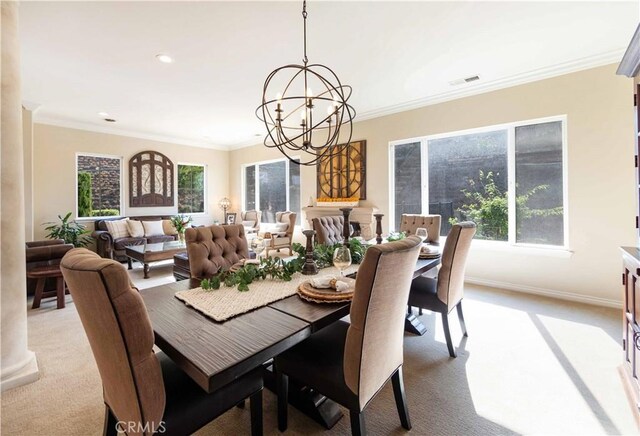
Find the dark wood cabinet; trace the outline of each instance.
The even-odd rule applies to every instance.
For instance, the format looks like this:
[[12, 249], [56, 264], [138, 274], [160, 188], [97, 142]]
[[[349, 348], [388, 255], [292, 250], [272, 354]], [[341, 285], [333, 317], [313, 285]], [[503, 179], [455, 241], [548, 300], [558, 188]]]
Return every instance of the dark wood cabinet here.
[[640, 372], [640, 249], [636, 247], [622, 247], [623, 259], [623, 267], [622, 280], [624, 293], [623, 310], [623, 336], [622, 340], [623, 354], [623, 376], [630, 398], [635, 406], [636, 413], [640, 408], [640, 383], [638, 379]]

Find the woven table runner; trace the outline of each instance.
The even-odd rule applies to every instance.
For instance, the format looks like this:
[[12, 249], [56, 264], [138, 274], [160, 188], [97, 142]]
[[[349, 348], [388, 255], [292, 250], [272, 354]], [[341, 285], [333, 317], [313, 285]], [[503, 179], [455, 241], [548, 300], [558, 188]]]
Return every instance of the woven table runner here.
[[[268, 279], [255, 281], [249, 285], [249, 290], [244, 292], [238, 291], [237, 287], [227, 287], [222, 284], [219, 290], [204, 290], [200, 287], [177, 292], [175, 297], [207, 316], [219, 322], [227, 320], [233, 317], [267, 305], [295, 294], [300, 284], [309, 279], [329, 276], [338, 277], [340, 274], [338, 268], [331, 267], [320, 270], [318, 275], [309, 276], [298, 273], [294, 274], [291, 281], [286, 281]], [[344, 273], [349, 274], [357, 271], [359, 265], [351, 265]]]

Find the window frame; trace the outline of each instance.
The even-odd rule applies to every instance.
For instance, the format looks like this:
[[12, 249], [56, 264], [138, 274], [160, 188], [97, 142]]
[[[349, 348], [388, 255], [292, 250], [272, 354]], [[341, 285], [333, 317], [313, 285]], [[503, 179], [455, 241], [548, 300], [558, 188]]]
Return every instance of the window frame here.
[[[175, 187], [176, 209], [176, 213], [184, 215], [193, 216], [199, 216], [206, 215], [208, 207], [207, 199], [208, 197], [208, 191], [207, 176], [208, 168], [207, 164], [198, 163], [182, 162], [178, 162], [174, 165], [176, 165], [174, 185]], [[203, 167], [203, 212], [192, 212], [191, 213], [183, 212], [184, 213], [179, 212], [179, 167], [182, 166], [190, 166]]]
[[[394, 153], [397, 146], [413, 143], [420, 143], [421, 157], [421, 190], [422, 214], [429, 214], [428, 158], [429, 154], [428, 142], [433, 140], [503, 130], [507, 130], [507, 164], [508, 172], [507, 179], [508, 201], [508, 241], [474, 240], [474, 244], [490, 247], [506, 246], [536, 249], [570, 251], [569, 238], [568, 160], [567, 114], [559, 115], [513, 122], [436, 134], [391, 141], [389, 143], [389, 222], [391, 227], [395, 221], [395, 188], [394, 184], [395, 164]], [[516, 242], [516, 197], [515, 193], [516, 177], [515, 142], [515, 128], [520, 127], [548, 123], [561, 121], [562, 137], [563, 220], [563, 245], [552, 245]]]
[[[112, 155], [102, 153], [80, 152], [75, 152], [75, 179], [74, 183], [75, 187], [74, 193], [75, 197], [75, 212], [76, 220], [81, 221], [94, 221], [107, 218], [121, 218], [125, 216], [124, 191], [124, 156]], [[119, 191], [120, 203], [119, 214], [115, 216], [102, 216], [80, 217], [78, 214], [78, 160], [79, 156], [86, 156], [104, 158], [115, 159], [119, 159], [120, 179], [120, 187]]]
[[[291, 211], [290, 207], [290, 170], [291, 160], [287, 158], [275, 158], [277, 159], [272, 159], [247, 163], [241, 165], [241, 209], [245, 212], [246, 200], [246, 168], [248, 167], [255, 166], [255, 204], [256, 210], [259, 210], [260, 199], [259, 176], [259, 166], [261, 165], [285, 161], [285, 169], [286, 175], [285, 180], [286, 207], [288, 211]], [[300, 176], [300, 191], [302, 195], [302, 173]], [[300, 160], [300, 156], [294, 156], [291, 158]], [[297, 213], [300, 217], [301, 210], [296, 211], [292, 211]], [[302, 200], [301, 202], [300, 209], [302, 209]]]

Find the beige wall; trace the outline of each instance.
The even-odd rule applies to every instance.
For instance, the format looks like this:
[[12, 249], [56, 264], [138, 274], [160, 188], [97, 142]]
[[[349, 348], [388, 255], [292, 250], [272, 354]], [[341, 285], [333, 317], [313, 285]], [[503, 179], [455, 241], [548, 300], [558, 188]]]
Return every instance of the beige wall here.
[[[478, 282], [543, 293], [548, 291], [556, 295], [604, 304], [620, 304], [620, 256], [617, 246], [635, 244], [634, 219], [635, 215], [632, 80], [615, 75], [616, 65], [609, 65], [514, 87], [360, 122], [354, 124], [354, 140], [367, 139], [367, 203], [380, 208], [388, 225], [389, 207], [389, 141], [559, 115], [567, 115], [568, 155], [568, 207], [570, 256], [555, 256], [545, 251], [518, 249], [488, 249], [474, 243], [467, 269], [467, 276]], [[229, 156], [230, 195], [235, 204], [239, 204], [241, 196], [241, 164], [280, 157], [278, 152], [258, 145], [233, 151]], [[302, 169], [301, 201], [304, 206], [310, 196], [315, 196], [315, 167]]]
[[[76, 215], [76, 152], [99, 153], [123, 157], [124, 177], [123, 203], [125, 215], [161, 215], [177, 213], [177, 205], [173, 207], [134, 208], [128, 207], [128, 161], [136, 153], [146, 150], [160, 151], [175, 163], [194, 163], [207, 165], [207, 200], [205, 215], [194, 215], [194, 224], [210, 224], [215, 219], [222, 220], [222, 212], [216, 204], [221, 198], [228, 195], [228, 152], [173, 144], [110, 134], [99, 133], [35, 123], [34, 132], [34, 174], [33, 178], [34, 194], [34, 223], [35, 239], [41, 239], [45, 234], [42, 223], [58, 219], [57, 215], [71, 211]], [[93, 229], [93, 222], [86, 222], [89, 228]]]

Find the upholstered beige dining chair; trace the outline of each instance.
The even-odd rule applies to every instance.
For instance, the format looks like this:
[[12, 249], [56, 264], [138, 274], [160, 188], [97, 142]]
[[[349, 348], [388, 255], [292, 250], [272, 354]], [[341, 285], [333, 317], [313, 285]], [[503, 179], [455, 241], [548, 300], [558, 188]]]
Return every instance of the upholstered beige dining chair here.
[[289, 255], [293, 254], [292, 248], [293, 236], [297, 214], [289, 211], [285, 211], [283, 212], [276, 212], [276, 218], [275, 229], [269, 233], [271, 233], [271, 239], [265, 251], [265, 255], [269, 257], [269, 252], [274, 250], [279, 252], [282, 249], [289, 249]]
[[261, 211], [255, 210], [250, 210], [248, 211], [244, 211], [240, 213], [241, 219], [241, 223], [245, 228], [245, 233], [258, 233], [260, 229], [260, 223], [262, 214]]
[[350, 412], [352, 435], [365, 434], [364, 409], [391, 377], [398, 412], [402, 426], [409, 430], [411, 426], [404, 391], [402, 373], [405, 308], [411, 281], [419, 252], [421, 239], [413, 236], [399, 241], [373, 246], [368, 249], [358, 271], [350, 314], [351, 323], [337, 322], [313, 334], [306, 340], [277, 357], [275, 361], [278, 401], [278, 421], [280, 430], [285, 431], [287, 427], [288, 376], [314, 389], [348, 408]]
[[403, 214], [401, 217], [400, 227], [399, 231], [404, 232], [408, 235], [415, 235], [416, 228], [426, 228], [428, 235], [426, 242], [436, 244], [438, 244], [440, 239], [441, 223], [441, 215], [425, 215]]
[[143, 301], [136, 288], [132, 287], [126, 269], [115, 260], [105, 259], [86, 249], [77, 248], [68, 252], [62, 260], [61, 269], [69, 288], [87, 336], [102, 380], [104, 401], [106, 408], [104, 435], [115, 435], [123, 429], [128, 436], [157, 434], [168, 435], [182, 435], [191, 434], [224, 412], [250, 397], [252, 435], [262, 435], [262, 380], [261, 369], [252, 371], [215, 392], [208, 394], [163, 353], [154, 354], [154, 333]]
[[447, 237], [442, 255], [441, 266], [436, 279], [421, 276], [412, 281], [408, 302], [409, 306], [414, 306], [441, 313], [446, 341], [450, 356], [455, 358], [456, 354], [452, 342], [447, 315], [456, 307], [464, 337], [468, 336], [462, 310], [462, 303], [464, 287], [464, 281], [466, 262], [471, 243], [476, 231], [476, 225], [472, 222], [464, 222], [453, 225]]
[[221, 270], [227, 270], [236, 263], [249, 258], [248, 244], [243, 225], [213, 225], [206, 227], [188, 228], [185, 233], [185, 237], [191, 278], [210, 278]]
[[343, 242], [344, 238], [343, 234], [344, 230], [344, 216], [326, 216], [312, 219], [313, 228], [316, 232], [316, 242], [319, 244], [328, 245], [332, 245]]

